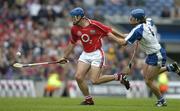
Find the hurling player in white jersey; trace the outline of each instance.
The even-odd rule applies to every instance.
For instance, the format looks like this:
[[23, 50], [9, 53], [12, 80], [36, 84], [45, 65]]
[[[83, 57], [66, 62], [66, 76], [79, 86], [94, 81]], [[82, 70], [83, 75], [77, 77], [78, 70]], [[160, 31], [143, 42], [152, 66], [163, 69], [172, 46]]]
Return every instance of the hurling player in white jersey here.
[[[157, 86], [153, 82], [156, 76], [157, 76], [161, 73], [166, 71], [170, 71], [175, 72], [179, 75], [180, 75], [180, 69], [176, 62], [173, 63], [165, 66], [166, 60], [166, 52], [164, 48], [162, 48], [157, 38], [157, 34], [154, 27], [153, 21], [150, 19], [146, 19], [145, 12], [143, 9], [135, 9], [131, 11], [131, 14], [129, 20], [130, 24], [135, 26], [131, 31], [130, 33], [126, 35], [124, 34], [120, 34], [122, 39], [120, 39], [121, 46], [122, 45], [126, 45], [130, 44], [130, 45], [137, 41], [139, 45], [143, 52], [145, 52], [147, 56], [146, 59], [145, 64], [143, 67], [143, 73], [144, 79], [147, 85], [152, 91], [154, 93], [158, 100], [157, 101], [156, 106], [160, 107], [161, 106], [167, 106], [166, 101], [160, 92], [160, 91]], [[122, 38], [123, 36], [124, 38], [124, 39]]]

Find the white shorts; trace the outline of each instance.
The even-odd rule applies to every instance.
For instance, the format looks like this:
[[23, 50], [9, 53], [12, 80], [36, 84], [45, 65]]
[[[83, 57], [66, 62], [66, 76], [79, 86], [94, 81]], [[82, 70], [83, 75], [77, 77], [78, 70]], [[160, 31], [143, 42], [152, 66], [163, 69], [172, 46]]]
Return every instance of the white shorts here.
[[97, 67], [101, 67], [105, 65], [105, 58], [104, 51], [102, 49], [98, 49], [98, 50], [88, 53], [83, 51], [79, 58], [79, 61], [81, 61], [85, 63], [90, 64]]

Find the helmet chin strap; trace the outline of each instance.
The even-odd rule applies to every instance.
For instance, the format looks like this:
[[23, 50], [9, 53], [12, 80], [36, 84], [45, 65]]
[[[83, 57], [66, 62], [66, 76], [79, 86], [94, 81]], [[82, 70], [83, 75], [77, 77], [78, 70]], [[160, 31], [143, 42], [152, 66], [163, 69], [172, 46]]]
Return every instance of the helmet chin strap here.
[[78, 25], [78, 24], [81, 20], [83, 17], [82, 17], [75, 23], [72, 24], [74, 25]]

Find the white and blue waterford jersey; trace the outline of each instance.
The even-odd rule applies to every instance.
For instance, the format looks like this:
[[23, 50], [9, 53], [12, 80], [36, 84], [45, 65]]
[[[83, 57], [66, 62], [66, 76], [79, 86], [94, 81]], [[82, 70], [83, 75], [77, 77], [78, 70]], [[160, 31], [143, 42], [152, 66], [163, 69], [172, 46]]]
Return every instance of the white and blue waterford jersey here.
[[159, 42], [157, 38], [157, 34], [156, 29], [154, 26], [153, 22], [149, 17], [146, 21], [146, 23], [140, 24], [138, 25], [134, 28], [132, 30], [125, 39], [128, 43], [132, 44], [137, 40], [139, 41], [140, 47], [144, 53], [145, 52], [147, 54], [152, 54], [158, 52], [161, 48], [161, 44], [160, 46]]
[[146, 59], [146, 63], [150, 65], [157, 66], [157, 65], [164, 66], [166, 62], [166, 53], [165, 49], [161, 48], [161, 44], [160, 46], [158, 39], [157, 38], [157, 34], [156, 29], [151, 19], [147, 19], [146, 22], [147, 23], [140, 24], [135, 27], [128, 35], [125, 39], [128, 43], [132, 44], [137, 40], [139, 41], [140, 47], [144, 52], [148, 55]]

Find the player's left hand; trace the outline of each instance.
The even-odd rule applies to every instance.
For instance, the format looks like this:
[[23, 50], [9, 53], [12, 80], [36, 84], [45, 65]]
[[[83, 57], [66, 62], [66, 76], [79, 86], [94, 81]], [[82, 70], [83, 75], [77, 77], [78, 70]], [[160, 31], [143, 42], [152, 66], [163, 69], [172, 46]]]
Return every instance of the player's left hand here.
[[60, 64], [65, 64], [69, 62], [69, 60], [68, 59], [63, 57], [63, 59], [62, 57], [59, 61]]

